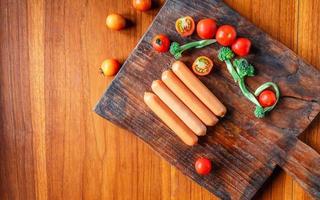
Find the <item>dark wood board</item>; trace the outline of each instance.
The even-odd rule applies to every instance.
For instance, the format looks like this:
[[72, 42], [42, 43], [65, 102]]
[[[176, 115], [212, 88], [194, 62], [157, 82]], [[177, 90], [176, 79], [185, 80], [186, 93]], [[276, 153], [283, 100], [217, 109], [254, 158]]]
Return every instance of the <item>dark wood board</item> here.
[[[168, 0], [160, 11], [149, 29], [132, 53], [97, 105], [95, 111], [100, 115], [114, 123], [131, 131], [147, 143], [157, 152], [169, 162], [195, 181], [223, 199], [250, 199], [270, 175], [277, 164], [283, 168], [291, 175], [308, 191], [316, 198], [320, 198], [319, 194], [320, 188], [319, 155], [296, 138], [310, 123], [320, 111], [320, 75], [318, 71], [298, 57], [289, 49], [273, 39], [228, 7], [221, 1], [186, 1]], [[243, 97], [239, 89], [226, 70], [225, 65], [217, 60], [218, 44], [212, 45], [204, 49], [191, 51], [184, 55], [183, 59], [189, 66], [198, 55], [207, 55], [214, 60], [216, 67], [215, 71], [208, 76], [201, 79], [206, 85], [228, 107], [228, 114], [217, 126], [209, 128], [207, 136], [203, 137], [195, 147], [189, 147], [183, 144], [143, 103], [143, 93], [150, 90], [151, 81], [160, 78], [162, 71], [169, 68], [174, 60], [170, 54], [159, 54], [153, 51], [149, 43], [153, 35], [160, 32], [169, 35], [171, 40], [183, 43], [199, 39], [195, 36], [183, 39], [175, 32], [174, 23], [177, 18], [186, 15], [192, 16], [197, 20], [204, 17], [211, 17], [216, 19], [219, 24], [231, 24], [236, 26], [239, 34], [250, 38], [253, 42], [253, 50], [248, 59], [255, 67], [258, 72], [256, 76], [246, 80], [249, 87], [254, 89], [266, 81], [274, 81], [279, 85], [282, 97], [277, 108], [264, 119], [256, 119], [253, 115], [254, 106]], [[202, 154], [212, 159], [214, 164], [213, 173], [205, 177], [200, 177], [194, 172], [193, 165], [195, 159]]]

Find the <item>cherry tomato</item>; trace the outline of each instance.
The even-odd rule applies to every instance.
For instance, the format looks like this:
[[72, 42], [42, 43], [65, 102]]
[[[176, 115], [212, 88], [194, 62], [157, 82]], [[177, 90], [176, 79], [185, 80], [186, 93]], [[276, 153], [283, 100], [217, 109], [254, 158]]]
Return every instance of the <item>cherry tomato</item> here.
[[262, 107], [269, 107], [275, 104], [276, 102], [276, 96], [274, 92], [270, 90], [263, 90], [265, 91], [261, 92], [258, 98], [259, 102]]
[[213, 38], [216, 33], [217, 29], [216, 21], [212, 19], [208, 18], [207, 19], [203, 19], [198, 22], [197, 27], [197, 33], [200, 38], [205, 39], [209, 39]]
[[200, 158], [196, 160], [195, 166], [196, 172], [201, 175], [206, 175], [210, 173], [212, 168], [211, 161], [209, 159], [205, 158]]
[[133, 7], [137, 10], [142, 11], [146, 11], [150, 9], [151, 8], [151, 4], [152, 4], [151, 0], [133, 0]]
[[107, 16], [106, 23], [107, 27], [114, 30], [119, 30], [124, 28], [126, 24], [126, 22], [125, 18], [118, 14], [111, 14]]
[[248, 55], [248, 54], [250, 51], [251, 45], [251, 41], [249, 39], [245, 38], [239, 38], [233, 43], [232, 48], [233, 52], [240, 56], [244, 56]]
[[120, 67], [120, 63], [115, 59], [106, 59], [102, 64], [100, 70], [103, 75], [108, 76], [112, 76], [114, 75], [119, 71]]
[[234, 27], [230, 25], [224, 25], [220, 27], [219, 27], [216, 34], [216, 38], [217, 42], [223, 46], [229, 46], [233, 44], [235, 40], [237, 35], [236, 31]]
[[176, 22], [175, 26], [177, 31], [182, 37], [186, 37], [192, 35], [195, 29], [195, 25], [194, 21], [190, 16], [186, 16], [186, 17], [179, 18]]
[[168, 37], [162, 34], [159, 34], [155, 36], [152, 40], [152, 45], [155, 50], [159, 52], [167, 52], [169, 49], [170, 45], [170, 41]]
[[208, 75], [211, 71], [213, 67], [213, 63], [211, 59], [205, 56], [199, 56], [194, 62], [192, 66], [193, 71], [198, 75], [203, 76]]

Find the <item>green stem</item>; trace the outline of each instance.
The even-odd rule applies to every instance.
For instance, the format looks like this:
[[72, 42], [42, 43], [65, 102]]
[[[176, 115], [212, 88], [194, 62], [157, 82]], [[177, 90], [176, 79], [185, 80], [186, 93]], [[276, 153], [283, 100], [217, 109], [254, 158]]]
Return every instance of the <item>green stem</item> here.
[[240, 78], [239, 81], [239, 86], [244, 96], [253, 103], [258, 106], [261, 106], [257, 99], [256, 98], [247, 88], [245, 84], [244, 78]]
[[238, 74], [234, 68], [230, 60], [226, 60], [225, 62], [228, 70], [231, 75], [236, 83], [237, 81], [238, 83], [238, 81], [240, 78]]
[[236, 83], [237, 81], [241, 90], [241, 91], [246, 98], [255, 104], [255, 105], [260, 106], [260, 105], [256, 98], [247, 88], [245, 84], [245, 82], [244, 78], [241, 78], [233, 66], [230, 60], [226, 60], [225, 62], [227, 66], [227, 68], [229, 72], [232, 76]]
[[192, 48], [202, 48], [211, 44], [215, 43], [217, 41], [214, 39], [210, 39], [208, 40], [204, 40], [191, 42], [181, 46], [181, 52], [185, 51]]

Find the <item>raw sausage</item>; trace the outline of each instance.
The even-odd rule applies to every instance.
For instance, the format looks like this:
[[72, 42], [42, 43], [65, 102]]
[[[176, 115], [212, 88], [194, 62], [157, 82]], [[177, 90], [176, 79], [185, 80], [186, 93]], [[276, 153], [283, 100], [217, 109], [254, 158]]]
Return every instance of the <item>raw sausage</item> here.
[[206, 133], [206, 127], [189, 108], [179, 100], [177, 96], [174, 95], [164, 83], [160, 80], [154, 80], [151, 86], [153, 92], [179, 117], [196, 135], [201, 136], [205, 135]]
[[204, 124], [208, 126], [212, 126], [216, 124], [218, 122], [218, 118], [196, 97], [179, 79], [171, 70], [167, 70], [162, 73], [162, 75], [161, 79], [172, 92], [189, 108]]
[[147, 105], [164, 123], [186, 144], [191, 146], [197, 143], [198, 139], [196, 135], [175, 115], [160, 99], [159, 97], [158, 97], [154, 94], [149, 92], [145, 92], [144, 97], [144, 101]]
[[173, 63], [172, 68], [173, 71], [184, 84], [207, 106], [215, 115], [223, 117], [224, 116], [226, 112], [226, 108], [209, 89], [192, 73], [184, 63], [180, 61], [177, 61]]

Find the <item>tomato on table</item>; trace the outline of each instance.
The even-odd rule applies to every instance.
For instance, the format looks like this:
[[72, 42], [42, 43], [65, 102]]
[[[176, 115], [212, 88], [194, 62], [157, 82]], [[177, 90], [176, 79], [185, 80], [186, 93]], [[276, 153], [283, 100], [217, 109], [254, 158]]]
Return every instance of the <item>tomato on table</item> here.
[[229, 25], [223, 25], [218, 28], [216, 35], [216, 39], [219, 44], [223, 46], [229, 46], [233, 44], [237, 36], [236, 30], [233, 26]]
[[125, 18], [118, 14], [111, 14], [107, 16], [106, 23], [107, 27], [113, 30], [120, 30], [124, 28], [125, 28], [126, 24], [126, 22]]
[[151, 8], [151, 4], [152, 4], [151, 0], [133, 0], [133, 7], [137, 10], [142, 11], [146, 11], [150, 9]]
[[179, 34], [183, 37], [186, 37], [192, 35], [195, 29], [195, 23], [193, 19], [189, 16], [185, 16], [187, 17], [182, 17], [177, 20], [175, 24], [176, 29]]
[[195, 166], [196, 172], [201, 175], [206, 175], [210, 173], [212, 168], [212, 165], [210, 160], [206, 158], [200, 158], [196, 160]]
[[210, 39], [214, 37], [216, 33], [217, 29], [217, 25], [215, 20], [208, 18], [207, 18], [199, 21], [197, 25], [197, 32], [198, 36], [202, 39]]
[[170, 45], [170, 41], [168, 37], [162, 34], [159, 34], [155, 36], [152, 40], [152, 45], [155, 50], [159, 52], [167, 52], [169, 49]]
[[114, 59], [108, 59], [104, 60], [100, 68], [101, 73], [105, 76], [112, 76], [116, 74], [119, 70], [120, 68], [120, 64], [118, 60]]
[[233, 43], [232, 48], [233, 52], [240, 56], [245, 56], [249, 54], [251, 46], [251, 41], [249, 39], [245, 38], [239, 38]]
[[192, 66], [193, 71], [198, 75], [203, 76], [208, 75], [211, 71], [213, 67], [213, 63], [211, 59], [205, 56], [199, 56], [194, 62]]
[[275, 104], [277, 100], [276, 96], [274, 92], [270, 90], [265, 90], [259, 94], [258, 100], [261, 106], [264, 107], [269, 107]]

